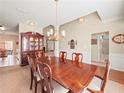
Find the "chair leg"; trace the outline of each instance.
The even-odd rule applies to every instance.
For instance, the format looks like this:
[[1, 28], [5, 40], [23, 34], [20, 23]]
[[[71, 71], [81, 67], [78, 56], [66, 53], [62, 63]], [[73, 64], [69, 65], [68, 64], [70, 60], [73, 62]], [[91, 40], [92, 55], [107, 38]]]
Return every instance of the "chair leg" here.
[[35, 79], [35, 93], [37, 93], [37, 81]]
[[31, 79], [30, 90], [32, 89], [33, 81], [33, 74], [31, 70]]
[[43, 93], [43, 87], [41, 82], [41, 93]]
[[74, 92], [70, 90], [66, 93], [72, 93]]
[[[44, 84], [43, 80], [40, 81], [41, 85], [41, 93], [46, 93], [46, 91], [44, 89], [43, 82]], [[53, 93], [55, 93], [54, 91]]]

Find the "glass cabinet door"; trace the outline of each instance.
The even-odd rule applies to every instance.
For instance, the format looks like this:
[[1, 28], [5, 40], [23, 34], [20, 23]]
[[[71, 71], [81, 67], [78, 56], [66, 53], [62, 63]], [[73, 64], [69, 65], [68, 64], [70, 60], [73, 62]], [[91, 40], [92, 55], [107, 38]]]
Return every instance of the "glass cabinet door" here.
[[21, 44], [22, 48], [22, 51], [30, 51], [39, 50], [43, 50], [44, 44], [43, 40], [43, 36], [39, 34], [35, 34], [35, 35], [31, 33], [23, 33], [22, 36], [22, 40], [21, 38], [22, 42], [22, 46]]
[[22, 42], [23, 40], [22, 45], [22, 51], [28, 51], [28, 37], [24, 36], [23, 38], [22, 36]]
[[36, 37], [35, 40], [35, 46], [34, 44], [35, 50], [38, 50], [38, 43], [39, 45], [38, 37]]
[[33, 36], [30, 36], [29, 40], [30, 44], [29, 48], [30, 47], [29, 49], [32, 50], [34, 50], [34, 40]]
[[43, 48], [43, 40], [44, 39], [40, 38], [40, 50], [44, 49]]

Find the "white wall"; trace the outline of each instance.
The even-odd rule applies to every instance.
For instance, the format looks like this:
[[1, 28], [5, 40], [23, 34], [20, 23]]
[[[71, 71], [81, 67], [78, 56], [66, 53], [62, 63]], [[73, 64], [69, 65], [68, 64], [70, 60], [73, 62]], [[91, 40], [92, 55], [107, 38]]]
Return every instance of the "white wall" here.
[[[91, 63], [91, 34], [96, 33], [109, 31], [109, 42], [110, 46], [109, 55], [110, 53], [109, 57], [111, 64], [112, 68], [115, 69], [119, 70], [124, 71], [124, 44], [116, 44], [113, 42], [112, 41], [112, 37], [117, 34], [122, 33], [124, 34], [124, 20], [122, 20], [106, 23], [102, 23], [100, 19], [99, 18], [96, 13], [94, 13], [89, 15], [88, 15], [84, 17], [84, 21], [81, 23], [77, 20], [71, 22], [63, 25], [62, 27], [61, 25], [61, 29], [64, 29], [66, 32], [66, 37], [62, 40], [59, 43], [59, 48], [60, 50], [64, 50], [68, 52], [68, 58], [72, 57], [71, 56], [71, 53], [75, 51], [80, 52], [82, 52], [84, 56], [84, 62], [89, 63]], [[75, 49], [70, 49], [69, 44], [68, 46], [68, 41], [72, 40], [71, 39], [77, 40], [77, 44]]]
[[[110, 53], [109, 57], [112, 63], [111, 66], [112, 64], [112, 68], [117, 70], [124, 71], [124, 43], [122, 44], [117, 44], [113, 42], [111, 41], [113, 40], [109, 41], [110, 45]], [[120, 34], [120, 33], [124, 34], [124, 20], [122, 20], [121, 22], [120, 20], [120, 25], [118, 25], [114, 27], [115, 29], [115, 31], [111, 32], [110, 37], [111, 38], [115, 35]]]
[[20, 23], [19, 26], [19, 33], [24, 32], [37, 32], [41, 34], [44, 34], [42, 32], [42, 28], [38, 26], [32, 26], [22, 23]]

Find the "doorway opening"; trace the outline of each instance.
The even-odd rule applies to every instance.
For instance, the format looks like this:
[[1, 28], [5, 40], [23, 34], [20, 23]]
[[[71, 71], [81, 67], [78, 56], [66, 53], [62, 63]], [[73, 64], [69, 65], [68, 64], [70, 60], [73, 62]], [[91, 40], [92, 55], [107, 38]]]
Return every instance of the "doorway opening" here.
[[104, 64], [105, 60], [109, 60], [109, 32], [103, 32], [101, 33], [95, 33], [91, 35], [91, 60], [92, 64], [99, 65], [100, 65]]
[[54, 52], [55, 48], [55, 41], [53, 40], [46, 40], [46, 52]]
[[19, 36], [18, 35], [8, 34], [0, 34], [0, 67], [12, 66], [19, 65], [20, 65], [19, 56], [20, 55], [19, 50], [19, 43], [18, 45], [19, 40]]

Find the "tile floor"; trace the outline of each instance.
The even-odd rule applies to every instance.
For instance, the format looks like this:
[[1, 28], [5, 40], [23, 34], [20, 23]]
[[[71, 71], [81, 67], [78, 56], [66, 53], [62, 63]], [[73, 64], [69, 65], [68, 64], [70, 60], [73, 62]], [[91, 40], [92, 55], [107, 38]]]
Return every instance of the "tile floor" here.
[[9, 66], [19, 65], [20, 63], [16, 55], [8, 55], [7, 57], [1, 58], [0, 59], [0, 67], [4, 67]]

